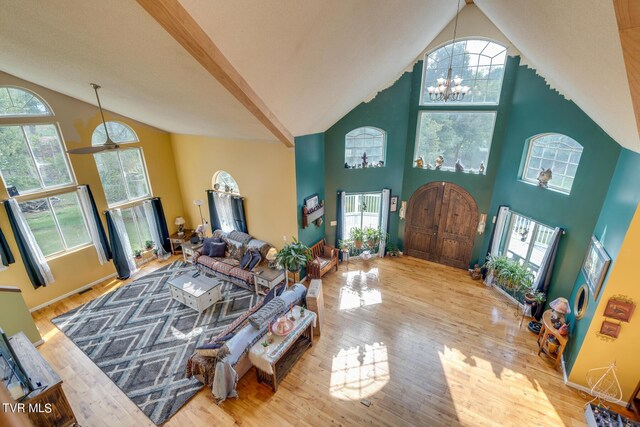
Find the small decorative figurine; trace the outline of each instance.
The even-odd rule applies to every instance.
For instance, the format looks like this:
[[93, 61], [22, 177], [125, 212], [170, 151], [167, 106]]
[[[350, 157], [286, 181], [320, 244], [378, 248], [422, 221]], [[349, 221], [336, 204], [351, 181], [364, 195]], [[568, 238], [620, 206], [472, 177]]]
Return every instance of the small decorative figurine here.
[[378, 163], [378, 167], [384, 167], [384, 161], [380, 160]]
[[363, 154], [361, 158], [362, 160], [362, 167], [365, 168], [369, 165], [368, 164], [366, 152], [364, 153]]
[[349, 169], [350, 167], [348, 163], [346, 162], [345, 161], [344, 168]]
[[422, 169], [424, 166], [424, 161], [422, 157], [420, 155], [414, 162], [416, 166], [414, 167]]
[[481, 268], [479, 264], [475, 264], [473, 269], [470, 269], [468, 270], [470, 275], [473, 280], [478, 280], [482, 279], [482, 275]]
[[568, 324], [564, 324], [559, 328], [559, 332], [561, 336], [566, 336], [568, 333]]
[[225, 193], [230, 193], [231, 191], [231, 187], [229, 185], [225, 185]]
[[458, 159], [455, 164], [455, 171], [458, 172], [464, 172], [464, 167], [460, 160], [461, 159]]
[[426, 169], [430, 170], [433, 169], [433, 165], [431, 163], [427, 163], [426, 168]]
[[479, 174], [484, 174], [485, 168], [485, 166], [484, 162], [481, 161], [479, 169]]
[[538, 185], [543, 188], [547, 188], [548, 187], [548, 183], [552, 178], [552, 171], [550, 168], [546, 169], [546, 170], [542, 168], [539, 174], [537, 179], [539, 184]]
[[323, 222], [323, 218], [321, 217], [319, 218], [315, 221], [317, 227], [320, 227], [321, 226]]
[[435, 168], [436, 170], [440, 170], [445, 160], [443, 156], [441, 155], [435, 159]]

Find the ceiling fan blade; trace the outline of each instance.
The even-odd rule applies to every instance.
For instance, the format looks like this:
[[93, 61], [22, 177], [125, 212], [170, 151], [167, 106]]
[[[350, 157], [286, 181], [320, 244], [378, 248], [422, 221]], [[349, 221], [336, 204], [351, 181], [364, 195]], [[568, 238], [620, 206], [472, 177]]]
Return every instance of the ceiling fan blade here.
[[91, 154], [117, 149], [119, 145], [113, 144], [102, 144], [104, 145], [93, 146], [73, 149], [67, 150], [67, 153], [72, 154]]

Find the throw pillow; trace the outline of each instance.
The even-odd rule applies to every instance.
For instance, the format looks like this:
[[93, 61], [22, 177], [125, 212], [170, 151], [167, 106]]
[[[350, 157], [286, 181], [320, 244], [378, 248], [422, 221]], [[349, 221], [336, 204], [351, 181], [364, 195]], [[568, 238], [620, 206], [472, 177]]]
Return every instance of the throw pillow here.
[[329, 246], [324, 246], [323, 249], [323, 257], [327, 259], [331, 259], [332, 257], [332, 248], [328, 247]]
[[250, 252], [252, 255], [250, 262], [247, 267], [247, 268], [244, 269], [251, 271], [252, 270], [261, 262], [262, 258], [259, 252], [257, 251], [254, 251]]
[[207, 238], [203, 240], [203, 245], [200, 251], [202, 255], [209, 255], [211, 243], [215, 241], [215, 239], [211, 238]]
[[221, 243], [215, 242], [211, 242], [210, 245], [210, 250], [208, 255], [211, 257], [224, 257], [225, 255], [226, 243], [222, 242]]
[[248, 250], [244, 254], [240, 262], [240, 268], [247, 270], [250, 263], [251, 263], [252, 257], [252, 251]]

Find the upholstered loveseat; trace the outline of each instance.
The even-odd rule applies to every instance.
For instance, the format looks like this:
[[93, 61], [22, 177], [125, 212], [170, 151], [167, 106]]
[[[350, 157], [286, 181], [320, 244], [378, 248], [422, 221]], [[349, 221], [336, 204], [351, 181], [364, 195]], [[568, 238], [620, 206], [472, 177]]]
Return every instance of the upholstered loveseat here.
[[[213, 234], [213, 238], [222, 240], [226, 245], [225, 255], [220, 257], [213, 257], [203, 253], [204, 247], [194, 253], [193, 261], [195, 265], [200, 271], [218, 276], [239, 286], [250, 290], [254, 290], [254, 276], [252, 270], [266, 263], [266, 254], [272, 246], [268, 243], [254, 238], [249, 234], [237, 231], [232, 231], [227, 233], [220, 230], [215, 230]], [[260, 254], [260, 262], [255, 265], [253, 269], [242, 269], [241, 262], [243, 257], [247, 251], [252, 251]]]

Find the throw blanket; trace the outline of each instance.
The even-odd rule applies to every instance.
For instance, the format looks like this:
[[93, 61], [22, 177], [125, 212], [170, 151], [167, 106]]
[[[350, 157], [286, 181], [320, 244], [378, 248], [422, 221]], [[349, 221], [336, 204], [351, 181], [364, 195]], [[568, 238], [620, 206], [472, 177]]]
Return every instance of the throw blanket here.
[[265, 305], [258, 311], [249, 317], [249, 323], [255, 328], [259, 330], [266, 324], [271, 321], [272, 321], [275, 316], [285, 311], [287, 307], [285, 301], [280, 297], [275, 297]]
[[216, 398], [217, 403], [221, 403], [229, 397], [238, 397], [236, 387], [238, 380], [238, 374], [229, 363], [220, 362], [216, 364], [215, 373], [212, 389], [213, 394]]

